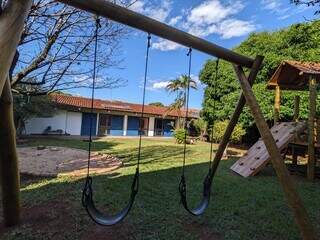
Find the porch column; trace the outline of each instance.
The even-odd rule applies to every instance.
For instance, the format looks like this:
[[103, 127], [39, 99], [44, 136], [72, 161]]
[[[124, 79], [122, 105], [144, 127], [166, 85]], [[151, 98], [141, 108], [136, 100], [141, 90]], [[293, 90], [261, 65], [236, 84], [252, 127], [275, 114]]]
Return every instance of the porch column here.
[[149, 117], [149, 121], [148, 132], [148, 136], [154, 136], [155, 119], [155, 117]]
[[101, 114], [97, 113], [96, 126], [96, 136], [100, 135], [99, 134], [99, 115]]
[[127, 132], [128, 120], [128, 115], [124, 115], [123, 128], [123, 136], [127, 136]]

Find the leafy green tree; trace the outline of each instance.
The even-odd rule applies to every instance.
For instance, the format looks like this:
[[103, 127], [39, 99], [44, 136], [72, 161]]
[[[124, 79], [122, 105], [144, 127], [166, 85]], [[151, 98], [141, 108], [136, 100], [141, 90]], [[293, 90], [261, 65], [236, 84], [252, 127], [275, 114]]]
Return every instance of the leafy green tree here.
[[159, 102], [153, 102], [155, 103], [150, 103], [147, 105], [153, 106], [164, 107], [165, 105], [163, 103]]
[[[223, 121], [220, 121], [215, 123], [213, 129], [212, 139], [210, 139], [214, 142], [219, 143], [222, 139], [227, 127], [229, 123], [228, 119]], [[230, 138], [231, 142], [235, 143], [239, 143], [246, 132], [245, 131], [241, 124], [237, 124]], [[210, 133], [212, 130], [212, 129], [210, 129]], [[211, 137], [211, 132], [210, 135]]]
[[200, 138], [203, 142], [205, 140], [205, 136], [207, 133], [207, 129], [208, 125], [206, 121], [202, 118], [198, 118], [200, 119], [194, 119], [192, 122], [192, 124], [196, 129], [200, 136]]
[[[261, 55], [265, 56], [264, 64], [258, 75], [253, 89], [264, 115], [267, 120], [272, 121], [273, 117], [274, 91], [266, 90], [266, 84], [279, 65], [284, 60], [292, 60], [303, 61], [320, 62], [320, 20], [301, 24], [296, 24], [284, 29], [273, 32], [252, 33], [247, 39], [234, 49], [237, 52], [253, 58], [257, 55]], [[204, 66], [200, 73], [200, 79], [202, 83], [206, 85], [203, 104], [203, 115], [206, 120], [210, 122], [214, 116], [219, 120], [229, 119], [236, 105], [240, 92], [240, 87], [233, 71], [232, 65], [224, 61], [220, 61], [219, 74], [216, 82], [217, 86], [217, 94], [214, 93], [215, 68], [216, 64], [215, 60], [209, 60]], [[282, 91], [281, 102], [280, 116], [282, 120], [290, 120], [293, 116], [294, 95], [298, 95], [301, 97], [300, 116], [305, 119], [307, 118], [308, 108], [308, 92], [288, 91]], [[240, 122], [245, 129], [254, 126], [254, 121], [248, 108], [246, 107], [240, 118]], [[216, 109], [213, 108], [215, 99], [216, 103]], [[320, 104], [320, 99], [317, 100]]]
[[33, 96], [31, 97], [18, 94], [14, 94], [13, 96], [14, 102], [14, 113], [15, 123], [17, 131], [18, 136], [22, 134], [25, 129], [25, 122], [29, 119], [33, 117], [51, 117], [54, 113], [56, 109], [55, 110], [55, 105], [51, 98], [47, 95], [39, 96]]
[[170, 93], [176, 94], [176, 98], [172, 104], [170, 104], [168, 112], [175, 110], [178, 112], [179, 116], [178, 123], [179, 121], [180, 128], [182, 124], [181, 119], [181, 109], [185, 107], [186, 105], [186, 93], [185, 91], [188, 86], [188, 84], [190, 84], [190, 88], [195, 89], [197, 89], [197, 85], [196, 81], [192, 79], [185, 75], [181, 75], [181, 76], [173, 80], [172, 79], [168, 85], [167, 84], [166, 90]]

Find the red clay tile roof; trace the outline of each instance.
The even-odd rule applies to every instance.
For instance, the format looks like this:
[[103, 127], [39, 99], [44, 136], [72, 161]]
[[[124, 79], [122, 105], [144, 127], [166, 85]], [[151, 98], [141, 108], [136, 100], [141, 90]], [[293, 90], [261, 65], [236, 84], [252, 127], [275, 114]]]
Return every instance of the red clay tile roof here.
[[310, 76], [314, 77], [317, 81], [320, 81], [320, 63], [309, 62], [287, 61], [283, 61], [278, 68], [269, 81], [267, 88], [269, 89], [273, 89], [277, 86], [284, 90], [303, 90], [307, 89]]
[[[111, 101], [107, 100], [95, 99], [94, 102], [94, 110], [104, 110], [109, 111], [107, 110], [126, 112], [137, 113], [141, 113], [142, 109], [142, 105], [140, 104], [128, 103], [120, 101]], [[52, 94], [51, 96], [54, 102], [55, 102], [59, 105], [80, 108], [91, 108], [91, 99], [82, 97], [68, 95], [58, 94]], [[179, 115], [178, 111], [169, 111], [169, 107], [162, 107], [146, 105], [144, 111], [146, 114], [176, 117], [180, 116]], [[195, 109], [189, 109], [189, 116], [193, 118], [199, 118], [199, 110]], [[180, 114], [181, 116], [185, 116], [185, 112], [183, 109]]]

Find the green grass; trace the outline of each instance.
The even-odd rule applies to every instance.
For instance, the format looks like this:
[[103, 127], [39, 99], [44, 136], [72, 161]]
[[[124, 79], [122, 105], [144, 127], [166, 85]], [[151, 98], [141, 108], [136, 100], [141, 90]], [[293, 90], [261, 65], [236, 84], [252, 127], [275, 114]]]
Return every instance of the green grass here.
[[[104, 228], [99, 232], [112, 233], [113, 239], [215, 239], [211, 237], [218, 234], [221, 238], [234, 240], [239, 239], [300, 239], [299, 233], [290, 210], [286, 204], [284, 197], [276, 177], [272, 171], [265, 171], [256, 177], [245, 179], [232, 173], [229, 168], [235, 160], [222, 161], [214, 181], [212, 199], [209, 207], [204, 215], [196, 218], [188, 215], [179, 203], [179, 195], [177, 190], [180, 178], [182, 161], [182, 146], [174, 144], [172, 140], [144, 139], [143, 143], [141, 167], [140, 189], [133, 208], [128, 217], [120, 225], [113, 228]], [[24, 209], [44, 209], [50, 213], [47, 222], [48, 228], [38, 225], [42, 218], [41, 213], [38, 222], [30, 221], [17, 228], [11, 229], [4, 234], [4, 239], [83, 239], [93, 231], [93, 238], [99, 229], [89, 219], [82, 207], [80, 202], [83, 179], [62, 177], [51, 179], [33, 179], [23, 181], [21, 192]], [[105, 139], [95, 141], [93, 145], [95, 151], [114, 154], [124, 161], [124, 167], [108, 175], [94, 176], [94, 183], [95, 199], [99, 207], [110, 214], [114, 213], [123, 206], [128, 198], [132, 178], [136, 167], [138, 139]], [[199, 143], [188, 147], [186, 174], [188, 183], [188, 196], [191, 206], [195, 206], [199, 199], [202, 187], [203, 178], [208, 171], [209, 144]], [[319, 182], [310, 183], [300, 177], [296, 183], [298, 188], [317, 231], [320, 232], [320, 193]], [[30, 145], [40, 145], [65, 146], [86, 149], [87, 143], [75, 140], [62, 140], [42, 139], [37, 141], [33, 140]], [[53, 219], [64, 218], [63, 223], [58, 229]], [[54, 202], [54, 206], [50, 211], [45, 208]]]

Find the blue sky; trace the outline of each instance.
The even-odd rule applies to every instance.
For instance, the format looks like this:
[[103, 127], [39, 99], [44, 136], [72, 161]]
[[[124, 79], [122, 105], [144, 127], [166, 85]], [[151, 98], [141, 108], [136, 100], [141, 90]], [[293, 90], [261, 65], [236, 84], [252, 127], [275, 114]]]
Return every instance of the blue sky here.
[[[237, 45], [242, 41], [252, 32], [258, 32], [268, 30], [276, 30], [298, 22], [302, 22], [313, 18], [314, 9], [290, 4], [290, 0], [205, 0], [179, 0], [138, 0], [131, 8], [136, 11], [213, 42], [227, 48], [231, 48]], [[127, 80], [127, 86], [115, 89], [102, 89], [96, 91], [96, 98], [140, 103], [142, 99], [142, 90], [147, 35], [139, 31], [133, 30], [126, 39], [122, 40], [120, 57], [124, 59], [121, 65], [122, 69], [110, 69], [110, 75]], [[182, 74], [186, 74], [188, 61], [186, 48], [153, 36], [152, 41], [152, 48], [150, 52], [150, 59], [147, 91], [146, 96], [147, 103], [159, 101], [168, 106], [174, 99], [174, 95], [167, 94], [165, 87], [168, 81], [177, 77]], [[212, 57], [194, 50], [193, 54], [192, 75], [197, 80], [200, 71], [206, 61]], [[203, 86], [199, 85], [198, 90], [192, 90], [190, 97], [190, 107], [200, 109], [203, 97]], [[74, 89], [71, 93], [90, 97], [90, 89]]]

